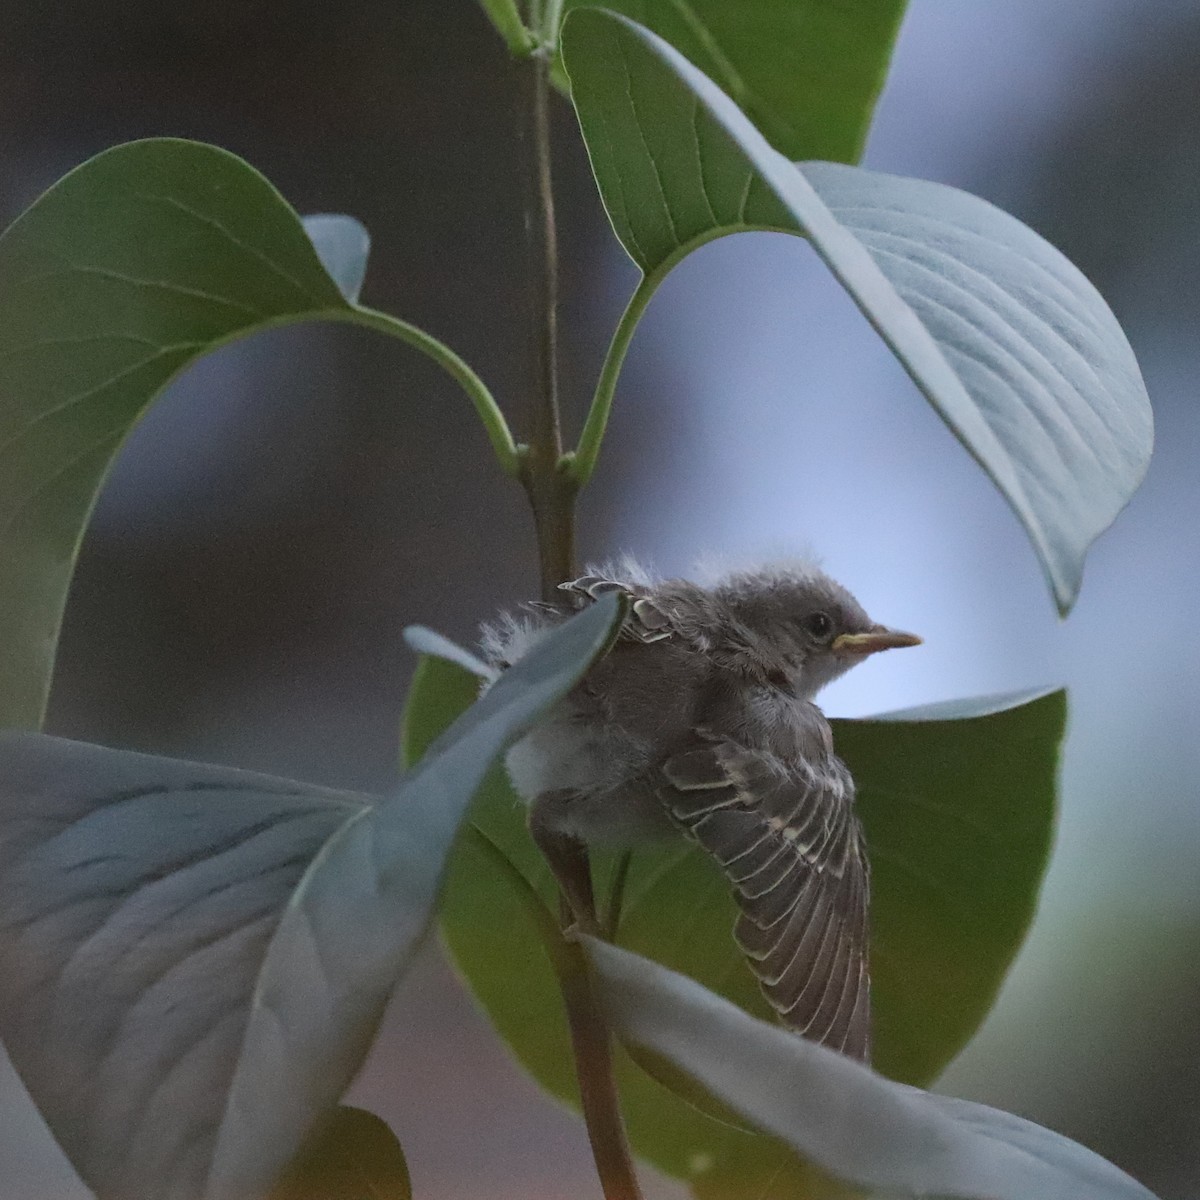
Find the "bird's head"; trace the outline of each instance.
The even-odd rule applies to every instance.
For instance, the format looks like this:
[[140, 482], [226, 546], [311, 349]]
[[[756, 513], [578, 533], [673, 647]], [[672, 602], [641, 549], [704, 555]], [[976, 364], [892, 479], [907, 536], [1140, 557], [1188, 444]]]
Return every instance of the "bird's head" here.
[[810, 700], [821, 688], [870, 655], [886, 649], [918, 645], [921, 638], [874, 623], [850, 592], [813, 566], [773, 567], [731, 575], [717, 584], [711, 593], [724, 617], [723, 657], [731, 667]]

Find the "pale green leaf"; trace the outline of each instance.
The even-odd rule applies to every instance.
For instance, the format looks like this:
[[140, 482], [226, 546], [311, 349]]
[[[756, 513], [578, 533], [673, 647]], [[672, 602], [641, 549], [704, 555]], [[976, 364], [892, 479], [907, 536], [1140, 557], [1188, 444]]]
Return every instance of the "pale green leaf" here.
[[1027, 530], [1061, 611], [1068, 611], [1079, 589], [1085, 551], [1122, 509], [1145, 473], [1152, 446], [1152, 416], [1134, 355], [1112, 312], [1082, 273], [1031, 229], [984, 201], [950, 187], [826, 163], [793, 164], [780, 155], [716, 85], [655, 34], [617, 15], [584, 8], [566, 22], [563, 51], [595, 175], [616, 233], [645, 276], [615, 339], [573, 470], [585, 480], [594, 464], [622, 357], [636, 322], [658, 283], [681, 256], [715, 237], [749, 229], [774, 229], [806, 236], [955, 435], [991, 477]]
[[54, 1135], [98, 1200], [167, 1195], [179, 1200], [254, 1200], [267, 1194], [308, 1133], [327, 1117], [363, 1060], [388, 997], [429, 923], [461, 818], [497, 754], [569, 690], [608, 643], [621, 611], [614, 597], [557, 629], [456, 720], [388, 798], [378, 801], [234, 770], [122, 752], [28, 733], [0, 734], [0, 1037]]
[[620, 1035], [675, 1064], [744, 1117], [845, 1182], [886, 1195], [977, 1200], [1155, 1200], [1146, 1188], [1095, 1153], [1036, 1124], [983, 1105], [936, 1095], [891, 1081], [846, 1057], [757, 1020], [694, 982], [645, 959], [594, 939], [586, 939], [608, 1013]]
[[324, 269], [334, 281], [345, 300], [352, 304], [357, 303], [365, 277], [370, 241], [369, 233], [361, 223], [354, 218], [343, 214], [315, 214], [303, 218], [302, 223]]

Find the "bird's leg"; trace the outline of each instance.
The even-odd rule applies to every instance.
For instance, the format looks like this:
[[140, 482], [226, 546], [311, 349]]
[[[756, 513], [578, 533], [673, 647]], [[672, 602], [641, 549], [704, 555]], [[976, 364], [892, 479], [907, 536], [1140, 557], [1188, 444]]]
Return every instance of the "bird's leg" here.
[[574, 797], [570, 792], [557, 791], [540, 794], [532, 803], [529, 812], [529, 828], [534, 841], [546, 859], [555, 878], [575, 928], [582, 932], [599, 935], [589, 859], [584, 842], [562, 831], [566, 807]]

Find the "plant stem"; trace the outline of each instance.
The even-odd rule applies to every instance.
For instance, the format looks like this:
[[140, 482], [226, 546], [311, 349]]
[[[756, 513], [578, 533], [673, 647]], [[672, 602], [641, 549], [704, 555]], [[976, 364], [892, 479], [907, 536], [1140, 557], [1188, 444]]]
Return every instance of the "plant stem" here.
[[597, 1001], [594, 980], [583, 948], [576, 940], [560, 945], [556, 967], [570, 1027], [583, 1112], [605, 1200], [641, 1200], [641, 1192], [634, 1172], [621, 1113], [613, 1068], [611, 1034]]
[[545, 9], [543, 15], [541, 33], [544, 44], [552, 48], [557, 47], [558, 33], [562, 18], [563, 0], [546, 0]]
[[531, 394], [528, 446], [523, 449], [520, 476], [531, 499], [539, 550], [542, 599], [551, 600], [557, 595], [557, 585], [572, 577], [574, 561], [574, 502], [578, 486], [561, 466], [562, 442], [558, 395], [557, 330], [557, 241], [550, 162], [549, 59], [543, 52], [532, 57], [523, 73], [527, 82], [526, 106], [528, 123], [527, 151], [528, 161], [527, 250], [530, 262], [534, 357], [534, 384]]
[[595, 467], [611, 411], [618, 378], [631, 340], [639, 320], [661, 280], [661, 272], [656, 271], [642, 278], [632, 296], [615, 330], [598, 380], [594, 398], [575, 453], [564, 460], [563, 467], [576, 487], [581, 487], [588, 481]]
[[364, 325], [402, 340], [432, 358], [460, 384], [474, 405], [502, 469], [510, 476], [520, 476], [521, 466], [519, 452], [503, 414], [492, 394], [476, 373], [452, 350], [419, 328], [389, 314], [354, 304], [351, 308], [331, 310], [318, 314], [323, 318]]
[[[558, 397], [557, 329], [557, 241], [552, 186], [550, 146], [550, 53], [545, 47], [520, 66], [526, 79], [525, 103], [528, 205], [526, 223], [533, 329], [534, 385], [531, 389], [528, 444], [519, 449], [520, 475], [532, 507], [539, 551], [542, 599], [556, 598], [558, 584], [572, 577], [574, 564], [574, 502], [579, 487], [565, 468]], [[590, 968], [580, 944], [561, 936], [552, 955], [570, 1028], [584, 1118], [605, 1200], [641, 1200], [621, 1114], [614, 1072], [611, 1035], [597, 998]], [[582, 883], [591, 884], [586, 849], [575, 843], [570, 856], [582, 874]], [[564, 936], [575, 921], [564, 901], [560, 920]], [[534, 0], [530, 8], [531, 25], [544, 15], [544, 8]], [[594, 927], [596, 921], [594, 910], [579, 915], [582, 925]], [[576, 889], [590, 898], [589, 886]]]
[[522, 22], [515, 0], [481, 0], [482, 5], [495, 27], [503, 37], [511, 53], [518, 57], [522, 57], [532, 53], [537, 43], [535, 38]]

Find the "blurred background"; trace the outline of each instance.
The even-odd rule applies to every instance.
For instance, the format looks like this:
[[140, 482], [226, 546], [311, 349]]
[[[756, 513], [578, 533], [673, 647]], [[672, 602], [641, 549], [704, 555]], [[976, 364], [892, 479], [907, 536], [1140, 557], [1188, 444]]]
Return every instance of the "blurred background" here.
[[[1200, 10], [1189, 0], [1010, 0], [1004, 5], [912, 0], [865, 163], [961, 186], [1008, 208], [1060, 246], [1100, 286], [1130, 334], [1157, 409], [1158, 449], [1145, 486], [1091, 555], [1078, 608], [1061, 624], [1016, 520], [798, 238], [749, 234], [710, 245], [678, 268], [656, 298], [633, 346], [598, 477], [581, 506], [581, 555], [634, 551], [669, 573], [688, 573], [701, 558], [734, 563], [811, 551], [882, 620], [923, 633], [925, 648], [863, 667], [825, 694], [832, 714], [857, 715], [957, 696], [1067, 682], [1072, 706], [1059, 840], [1038, 920], [992, 1017], [941, 1086], [1019, 1112], [1086, 1142], [1169, 1200], [1200, 1198], [1200, 534]], [[417, 621], [469, 640], [480, 618], [537, 590], [530, 523], [519, 491], [499, 474], [468, 402], [423, 358], [365, 331], [307, 327], [234, 346], [200, 364], [161, 401], [127, 445], [86, 541], [63, 637], [50, 728], [70, 736], [266, 770], [342, 787], [381, 789], [394, 778], [397, 724], [412, 663], [400, 631]], [[364, 298], [445, 338], [489, 381], [520, 432], [527, 367], [514, 83], [503, 49], [473, 0], [186, 0], [32, 0], [0, 18], [0, 216], [6, 222], [63, 172], [117, 141], [167, 133], [217, 142], [259, 166], [301, 212], [349, 211], [375, 235]], [[399, 1132], [421, 1198], [599, 1196], [582, 1129], [512, 1066], [432, 945], [400, 990], [353, 1099], [382, 1113]], [[635, 279], [600, 210], [568, 106], [559, 103], [556, 169], [564, 268], [565, 388], [568, 428], [577, 430], [609, 332]], [[0, 1066], [0, 1200], [82, 1200], [85, 1195], [4, 1061]], [[652, 1179], [652, 1197], [682, 1196], [676, 1184]]]

